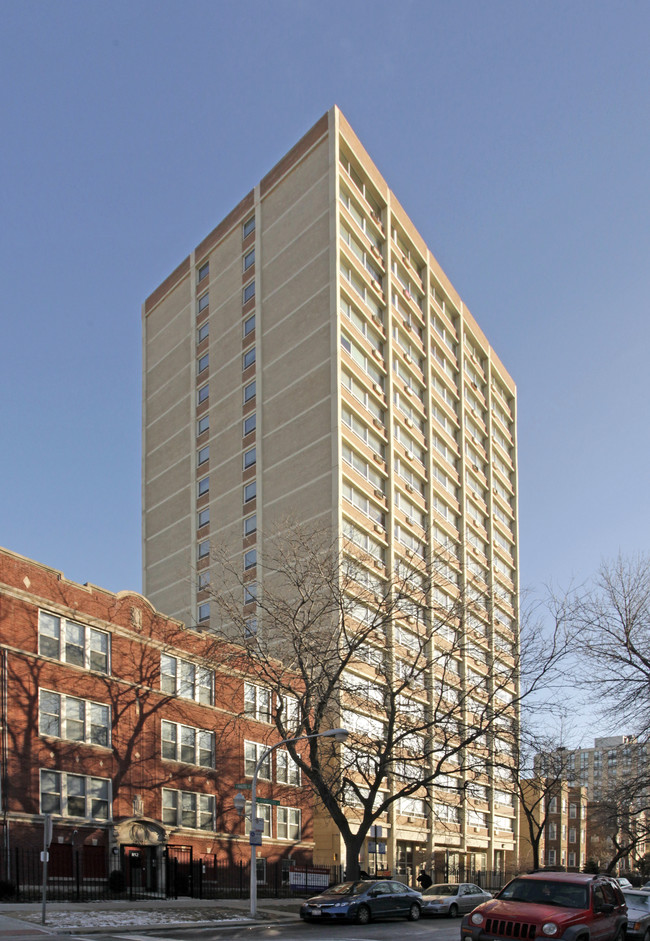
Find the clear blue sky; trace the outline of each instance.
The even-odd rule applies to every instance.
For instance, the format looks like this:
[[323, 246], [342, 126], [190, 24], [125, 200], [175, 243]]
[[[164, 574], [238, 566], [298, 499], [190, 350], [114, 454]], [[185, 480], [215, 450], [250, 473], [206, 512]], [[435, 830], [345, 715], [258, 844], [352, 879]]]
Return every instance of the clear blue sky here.
[[184, 2], [91, 2], [3, 0], [0, 46], [0, 219], [1, 391], [0, 545], [112, 590], [140, 587], [141, 301], [333, 103], [338, 103], [519, 385], [521, 583], [534, 587], [586, 577], [607, 556], [646, 550], [650, 513], [648, 387], [650, 268], [650, 3], [621, 0], [442, 2], [435, 0]]

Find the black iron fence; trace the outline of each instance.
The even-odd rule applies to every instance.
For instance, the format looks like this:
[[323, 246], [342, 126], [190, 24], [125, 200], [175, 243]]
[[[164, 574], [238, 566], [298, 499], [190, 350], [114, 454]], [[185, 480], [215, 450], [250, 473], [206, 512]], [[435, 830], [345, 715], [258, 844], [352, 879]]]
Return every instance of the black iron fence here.
[[494, 893], [498, 891], [517, 874], [517, 871], [500, 869], [494, 870], [479, 870], [466, 867], [454, 867], [439, 865], [429, 872], [434, 883], [456, 883], [465, 882], [475, 884], [489, 892]]
[[[188, 896], [199, 899], [248, 898], [250, 890], [250, 863], [219, 859], [211, 855], [196, 856], [190, 848], [167, 846], [161, 856], [152, 847], [128, 848], [129, 852], [111, 855], [102, 847], [74, 848], [67, 844], [51, 844], [47, 877], [47, 897], [48, 901], [135, 900]], [[257, 890], [259, 898], [277, 898], [318, 893], [338, 879], [339, 874], [336, 868], [292, 866], [288, 860], [270, 862], [260, 858], [257, 862]], [[0, 900], [38, 901], [42, 898], [43, 866], [40, 851], [15, 847], [8, 858], [0, 859]]]
[[[248, 898], [250, 889], [250, 863], [218, 859], [213, 855], [196, 855], [190, 847], [169, 845], [164, 848], [137, 846], [121, 847], [119, 854], [111, 854], [103, 847], [87, 846], [76, 848], [69, 844], [52, 844], [48, 863], [47, 896], [49, 901], [134, 900], [188, 896], [199, 899]], [[257, 889], [259, 898], [275, 898], [315, 894], [346, 877], [342, 867], [298, 867], [287, 860], [273, 861], [257, 859]], [[42, 896], [43, 866], [39, 850], [15, 847], [9, 856], [0, 860], [0, 900], [11, 898], [17, 901], [39, 901]], [[433, 882], [472, 882], [493, 893], [503, 887], [516, 873], [502, 870], [476, 870], [442, 865], [428, 870]], [[417, 870], [389, 874], [394, 878], [416, 887]]]

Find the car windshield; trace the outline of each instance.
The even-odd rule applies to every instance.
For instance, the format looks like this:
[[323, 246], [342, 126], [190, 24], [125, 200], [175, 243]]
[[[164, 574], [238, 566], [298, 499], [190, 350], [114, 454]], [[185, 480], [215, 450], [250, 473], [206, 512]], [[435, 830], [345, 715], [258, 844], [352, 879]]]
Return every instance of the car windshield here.
[[457, 895], [458, 891], [458, 886], [449, 884], [436, 884], [438, 885], [433, 885], [426, 889], [423, 894], [437, 896], [448, 896]]
[[328, 895], [351, 896], [360, 894], [366, 891], [373, 883], [366, 881], [356, 881], [354, 882], [348, 882], [340, 884], [328, 889], [327, 893]]
[[498, 898], [515, 902], [519, 902], [544, 904], [570, 908], [583, 909], [588, 908], [588, 901], [587, 888], [581, 885], [551, 880], [525, 879], [514, 879], [498, 894]]
[[639, 891], [631, 891], [623, 890], [623, 895], [628, 906], [639, 909], [646, 909], [650, 910], [650, 896], [648, 893]]

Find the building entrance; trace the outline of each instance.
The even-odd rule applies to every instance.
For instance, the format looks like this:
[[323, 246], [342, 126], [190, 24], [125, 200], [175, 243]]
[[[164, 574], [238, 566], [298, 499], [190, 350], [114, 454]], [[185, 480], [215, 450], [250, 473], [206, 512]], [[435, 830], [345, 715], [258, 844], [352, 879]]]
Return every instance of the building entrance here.
[[141, 890], [157, 892], [159, 887], [159, 881], [157, 861], [157, 847], [140, 845], [121, 845], [121, 851], [126, 887], [131, 890]]

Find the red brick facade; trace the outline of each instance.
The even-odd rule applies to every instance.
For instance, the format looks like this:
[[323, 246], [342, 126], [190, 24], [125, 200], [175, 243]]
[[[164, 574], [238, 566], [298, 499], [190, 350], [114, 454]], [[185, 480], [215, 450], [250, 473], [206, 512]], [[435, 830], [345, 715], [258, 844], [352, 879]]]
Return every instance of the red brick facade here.
[[[259, 743], [260, 751], [274, 741], [273, 725], [244, 714], [244, 676], [219, 674], [206, 658], [210, 647], [205, 636], [155, 611], [143, 596], [129, 592], [111, 593], [96, 587], [68, 582], [60, 572], [0, 549], [0, 675], [2, 684], [1, 817], [4, 853], [14, 846], [42, 846], [43, 813], [53, 813], [53, 864], [73, 846], [101, 856], [134, 853], [156, 869], [163, 855], [191, 847], [195, 858], [209, 856], [236, 861], [249, 859], [250, 847], [243, 823], [233, 808], [233, 796], [250, 777], [250, 745], [248, 769], [245, 760], [245, 742]], [[273, 757], [270, 780], [259, 780], [258, 796], [279, 800], [280, 806], [264, 805], [271, 831], [257, 855], [274, 860], [285, 857], [303, 865], [312, 859], [312, 816], [309, 789], [277, 782], [288, 778], [285, 765], [280, 773], [277, 751]]]

